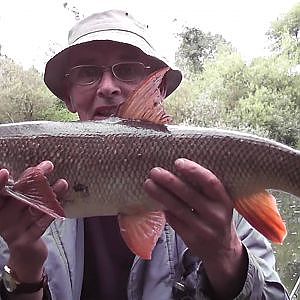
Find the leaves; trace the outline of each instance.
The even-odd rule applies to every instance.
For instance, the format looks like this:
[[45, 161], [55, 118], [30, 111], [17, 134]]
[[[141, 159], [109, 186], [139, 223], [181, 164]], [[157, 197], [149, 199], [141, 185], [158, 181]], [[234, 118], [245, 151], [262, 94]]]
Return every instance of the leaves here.
[[53, 96], [44, 84], [42, 76], [36, 69], [32, 68], [25, 70], [19, 65], [18, 65], [12, 60], [4, 56], [0, 56], [0, 123], [37, 120], [46, 119], [59, 119], [68, 120], [74, 118], [66, 109], [61, 106], [62, 101]]
[[176, 54], [176, 62], [179, 67], [184, 71], [188, 70], [194, 73], [201, 72], [203, 69], [203, 64], [206, 59], [213, 58], [217, 50], [218, 46], [223, 45], [230, 45], [220, 34], [205, 33], [199, 29], [194, 27], [193, 28], [185, 27], [184, 31], [178, 35], [181, 39], [181, 44]]
[[275, 55], [268, 58], [257, 58], [248, 66], [237, 53], [224, 51], [218, 53], [215, 58], [204, 62], [204, 70], [192, 79], [185, 80], [181, 88], [170, 97], [166, 104], [168, 113], [172, 115], [175, 123], [184, 123], [202, 126], [218, 127], [244, 130], [266, 136], [292, 146], [296, 147], [300, 139], [300, 87], [299, 82], [300, 76], [290, 72], [293, 64], [285, 55], [279, 56]]
[[275, 52], [283, 54], [284, 53], [290, 57], [296, 59], [297, 62], [300, 63], [300, 3], [297, 3], [289, 10], [290, 11], [273, 22], [270, 29], [267, 33], [268, 37], [271, 42], [271, 49]]

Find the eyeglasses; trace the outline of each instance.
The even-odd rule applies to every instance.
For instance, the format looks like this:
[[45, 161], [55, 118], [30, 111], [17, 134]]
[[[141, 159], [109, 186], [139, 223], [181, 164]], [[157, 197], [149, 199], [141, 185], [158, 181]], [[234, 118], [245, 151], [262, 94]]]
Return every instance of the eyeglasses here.
[[105, 70], [110, 70], [115, 78], [121, 81], [128, 82], [139, 82], [145, 78], [149, 73], [151, 66], [146, 66], [140, 62], [121, 62], [115, 64], [111, 66], [83, 65], [79, 65], [72, 68], [68, 71], [70, 72], [64, 75], [71, 83], [84, 86], [86, 85], [90, 85], [102, 79]]

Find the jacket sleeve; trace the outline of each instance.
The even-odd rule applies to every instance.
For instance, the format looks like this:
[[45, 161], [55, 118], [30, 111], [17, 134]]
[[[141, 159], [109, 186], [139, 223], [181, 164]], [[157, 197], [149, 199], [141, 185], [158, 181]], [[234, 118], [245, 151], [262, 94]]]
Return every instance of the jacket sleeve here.
[[259, 299], [273, 300], [282, 299], [289, 299], [288, 295], [275, 269], [275, 257], [270, 242], [261, 234], [257, 231], [240, 215], [234, 210], [234, 221], [236, 225], [237, 232], [248, 254], [248, 271], [246, 280], [243, 288], [240, 294], [235, 299], [252, 299], [250, 300]]
[[[83, 271], [83, 254], [79, 251], [83, 251], [83, 222], [76, 219], [67, 219], [63, 221], [57, 219], [49, 226], [43, 236], [44, 241], [48, 248], [48, 256], [44, 265], [48, 278], [48, 286], [44, 289], [43, 300], [61, 300], [59, 299], [69, 300], [80, 299], [81, 286]], [[9, 251], [5, 241], [0, 237], [0, 273], [6, 263], [7, 263], [9, 256]], [[0, 300], [5, 300], [5, 290], [0, 286]], [[82, 234], [77, 234], [79, 230]], [[74, 288], [75, 292], [73, 293], [72, 287]], [[82, 267], [78, 267], [79, 264]]]

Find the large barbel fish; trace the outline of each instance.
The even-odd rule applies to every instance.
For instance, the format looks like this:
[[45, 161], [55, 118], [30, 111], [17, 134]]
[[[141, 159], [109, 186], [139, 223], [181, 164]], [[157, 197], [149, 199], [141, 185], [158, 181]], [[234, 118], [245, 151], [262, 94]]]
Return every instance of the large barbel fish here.
[[[153, 166], [159, 166], [174, 172], [174, 162], [177, 158], [184, 157], [194, 161], [210, 170], [221, 180], [234, 203], [234, 207], [257, 229], [273, 242], [281, 243], [286, 235], [286, 229], [278, 211], [274, 197], [266, 189], [282, 190], [300, 197], [300, 152], [279, 143], [253, 135], [230, 131], [202, 128], [183, 127], [174, 125], [165, 125], [170, 121], [163, 109], [158, 88], [167, 69], [163, 69], [150, 76], [119, 110], [118, 115], [123, 118], [110, 118], [102, 121], [74, 122], [37, 122], [6, 124], [0, 125], [0, 167], [7, 168], [14, 179], [14, 183], [6, 187], [6, 192], [15, 197], [57, 217], [63, 216], [71, 218], [106, 215], [119, 215], [119, 221], [123, 238], [131, 250], [143, 258], [148, 259], [165, 223], [161, 205], [150, 199], [143, 189], [143, 184]], [[43, 187], [50, 188], [46, 179], [35, 167], [22, 174], [26, 168], [36, 165], [44, 160], [51, 160], [56, 167], [49, 180], [51, 184], [59, 178], [65, 178], [69, 184], [69, 190], [60, 201], [61, 209], [57, 202], [54, 194], [47, 191], [46, 196]]]

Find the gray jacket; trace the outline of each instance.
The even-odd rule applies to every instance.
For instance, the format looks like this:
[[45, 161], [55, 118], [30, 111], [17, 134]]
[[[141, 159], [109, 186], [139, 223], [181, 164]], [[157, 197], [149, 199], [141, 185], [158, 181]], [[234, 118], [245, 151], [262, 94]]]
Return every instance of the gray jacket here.
[[[177, 295], [178, 299], [210, 299], [208, 293], [208, 282], [201, 261], [191, 256], [187, 248], [178, 235], [172, 230], [170, 226], [166, 225], [165, 229], [154, 250], [152, 261], [144, 261], [136, 256], [130, 274], [128, 286], [128, 300], [165, 300], [174, 299], [173, 295]], [[80, 298], [83, 276], [84, 244], [83, 229], [83, 219], [70, 219], [63, 221], [54, 221], [43, 236], [48, 246], [49, 252], [45, 267], [49, 279], [48, 283], [51, 296], [53, 300], [79, 300]], [[272, 300], [283, 299], [288, 299], [287, 293], [281, 283], [278, 275], [274, 270], [275, 259], [269, 242], [249, 225], [242, 217], [235, 212], [234, 219], [238, 233], [248, 253], [249, 261], [247, 278], [243, 289], [236, 299], [268, 299]], [[7, 262], [8, 254], [6, 245], [2, 239], [0, 245], [0, 268]]]

